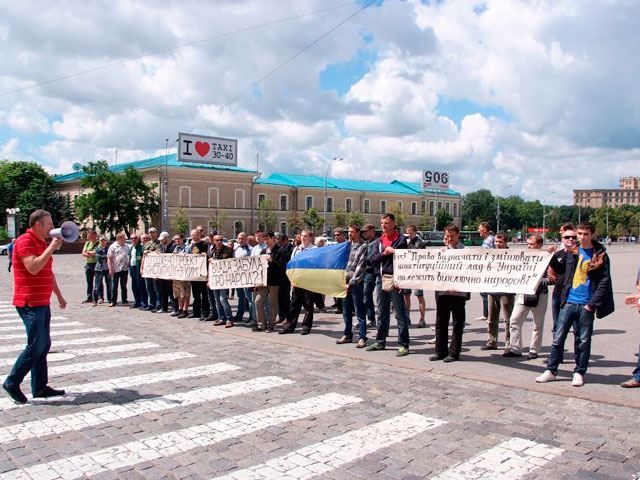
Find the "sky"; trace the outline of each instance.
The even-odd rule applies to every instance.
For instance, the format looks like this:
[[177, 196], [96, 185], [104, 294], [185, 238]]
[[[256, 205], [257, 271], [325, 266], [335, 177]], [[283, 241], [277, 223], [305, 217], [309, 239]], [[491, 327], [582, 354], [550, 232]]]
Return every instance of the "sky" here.
[[0, 4], [0, 159], [36, 161], [51, 173], [70, 173], [73, 164], [104, 160], [121, 163], [165, 154], [167, 137], [173, 153], [178, 131], [238, 139], [238, 166], [268, 173], [283, 172], [382, 181], [394, 179], [419, 182], [424, 169], [449, 173], [451, 187], [464, 194], [484, 187], [501, 196], [517, 195], [551, 204], [570, 204], [574, 188], [616, 188], [620, 177], [640, 174], [640, 55], [639, 2], [634, 0], [536, 1], [303, 0], [129, 1], [92, 2], [65, 0], [54, 2], [25, 0]]

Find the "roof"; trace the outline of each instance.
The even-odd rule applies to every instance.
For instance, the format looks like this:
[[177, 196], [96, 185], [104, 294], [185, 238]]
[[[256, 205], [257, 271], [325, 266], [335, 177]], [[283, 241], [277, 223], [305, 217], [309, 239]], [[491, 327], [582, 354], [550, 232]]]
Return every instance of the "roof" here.
[[[173, 168], [195, 168], [221, 171], [231, 171], [245, 173], [257, 173], [255, 171], [232, 166], [179, 162], [176, 158], [176, 154], [169, 154], [142, 160], [114, 165], [109, 166], [110, 171], [116, 173], [122, 172], [128, 167], [132, 167], [138, 170], [146, 170], [165, 166]], [[84, 172], [80, 171], [63, 175], [59, 175], [54, 178], [56, 182], [61, 183], [80, 179], [84, 177]]]
[[[337, 178], [326, 178], [326, 189], [360, 191], [414, 195], [424, 193], [429, 193], [455, 196], [459, 196], [459, 193], [451, 189], [442, 190], [438, 189], [429, 189], [423, 190], [419, 182], [407, 182], [396, 180], [389, 182], [378, 182], [362, 180], [345, 179]], [[267, 177], [258, 179], [255, 184], [262, 185], [269, 185], [288, 186], [294, 188], [325, 188], [325, 178], [320, 176], [308, 175], [302, 175], [279, 173], [273, 173]]]

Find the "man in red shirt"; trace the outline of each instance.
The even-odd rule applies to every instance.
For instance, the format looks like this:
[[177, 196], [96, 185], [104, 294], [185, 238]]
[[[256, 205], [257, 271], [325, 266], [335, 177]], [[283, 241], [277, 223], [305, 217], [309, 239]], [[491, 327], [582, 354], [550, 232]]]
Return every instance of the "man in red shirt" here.
[[61, 238], [54, 238], [48, 246], [45, 241], [54, 225], [49, 212], [40, 209], [33, 212], [29, 218], [29, 230], [17, 239], [13, 253], [14, 277], [14, 289], [13, 304], [24, 323], [27, 335], [27, 345], [23, 352], [19, 355], [11, 372], [3, 384], [4, 391], [18, 404], [26, 403], [27, 399], [20, 389], [20, 385], [27, 373], [31, 370], [31, 387], [34, 398], [44, 398], [65, 394], [64, 390], [57, 390], [48, 386], [47, 355], [51, 346], [50, 331], [50, 322], [51, 318], [50, 303], [51, 292], [55, 293], [61, 309], [66, 308], [66, 302], [57, 284], [52, 268], [52, 254], [61, 248], [62, 242]]

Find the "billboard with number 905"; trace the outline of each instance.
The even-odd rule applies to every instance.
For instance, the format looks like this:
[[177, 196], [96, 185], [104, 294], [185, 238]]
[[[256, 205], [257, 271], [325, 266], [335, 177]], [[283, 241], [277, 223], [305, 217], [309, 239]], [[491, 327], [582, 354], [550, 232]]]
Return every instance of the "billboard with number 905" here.
[[449, 189], [449, 176], [448, 172], [440, 172], [428, 170], [423, 170], [423, 189], [434, 188], [445, 189]]

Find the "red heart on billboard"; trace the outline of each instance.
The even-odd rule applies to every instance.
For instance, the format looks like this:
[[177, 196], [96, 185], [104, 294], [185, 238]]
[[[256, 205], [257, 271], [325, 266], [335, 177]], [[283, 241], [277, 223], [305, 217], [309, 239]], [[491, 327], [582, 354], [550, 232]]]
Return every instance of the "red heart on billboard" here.
[[198, 154], [202, 157], [205, 157], [208, 153], [210, 149], [210, 147], [209, 143], [205, 142], [201, 142], [197, 141], [195, 144], [195, 149]]

